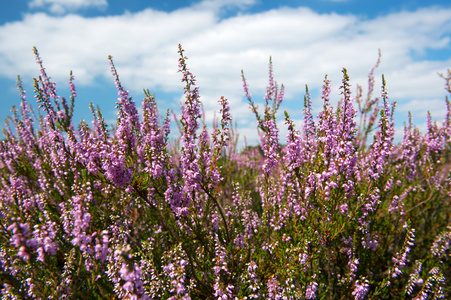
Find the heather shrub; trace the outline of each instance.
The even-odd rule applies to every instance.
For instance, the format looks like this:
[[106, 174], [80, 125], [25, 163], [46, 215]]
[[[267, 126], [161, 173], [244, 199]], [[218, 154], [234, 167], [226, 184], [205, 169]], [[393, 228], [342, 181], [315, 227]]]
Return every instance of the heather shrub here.
[[[185, 85], [180, 117], [175, 118], [181, 132], [178, 141], [169, 138], [171, 113], [161, 118], [153, 95], [146, 90], [140, 115], [135, 103], [121, 83], [111, 57], [111, 69], [118, 93], [117, 123], [114, 129], [109, 128], [98, 109], [91, 105], [93, 123], [73, 125], [72, 116], [76, 92], [71, 73], [69, 101], [59, 96], [35, 49], [41, 74], [35, 81], [35, 95], [43, 113], [34, 114], [19, 79], [20, 108], [14, 108], [0, 146], [0, 294], [3, 299], [407, 299], [449, 298], [451, 224], [449, 160], [451, 127], [451, 104], [446, 98], [447, 113], [442, 124], [433, 123], [429, 114], [425, 135], [414, 127], [412, 119], [405, 125], [402, 142], [394, 143], [394, 103], [390, 102], [384, 79], [380, 97], [374, 97], [374, 68], [370, 72], [367, 98], [359, 86], [353, 100], [347, 70], [343, 69], [341, 99], [335, 108], [330, 103], [331, 84], [326, 76], [322, 92], [323, 107], [315, 119], [308, 89], [305, 94], [303, 128], [299, 130], [285, 111], [286, 140], [280, 137], [275, 117], [283, 101], [283, 90], [275, 82], [270, 60], [268, 87], [261, 112], [253, 100], [243, 72], [244, 93], [257, 120], [261, 141], [260, 146], [237, 149], [237, 131], [233, 126], [227, 99], [223, 97], [218, 101], [219, 117], [210, 131], [203, 118], [199, 93], [194, 76], [188, 69], [183, 49], [179, 46], [179, 71]], [[450, 93], [451, 73], [442, 76]]]

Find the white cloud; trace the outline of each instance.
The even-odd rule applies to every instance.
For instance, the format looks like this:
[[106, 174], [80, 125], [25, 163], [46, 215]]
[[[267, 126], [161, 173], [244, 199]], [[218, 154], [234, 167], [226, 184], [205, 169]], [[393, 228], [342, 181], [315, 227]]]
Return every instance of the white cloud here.
[[103, 8], [108, 5], [107, 0], [32, 0], [29, 4], [29, 8], [33, 9], [37, 8], [44, 9], [42, 8], [48, 9], [51, 13], [58, 14], [63, 14], [69, 11], [75, 11], [81, 8], [95, 7], [99, 8]]
[[[231, 102], [232, 113], [235, 118], [253, 117], [243, 99], [240, 71], [244, 69], [252, 94], [263, 95], [267, 79], [267, 66], [270, 54], [273, 59], [276, 80], [286, 86], [286, 102], [290, 109], [302, 110], [302, 97], [307, 83], [312, 91], [320, 88], [326, 72], [334, 85], [333, 96], [338, 99], [338, 87], [341, 82], [341, 69], [346, 66], [354, 86], [358, 82], [365, 86], [368, 71], [375, 64], [379, 48], [382, 52], [382, 62], [376, 74], [376, 96], [379, 90], [381, 73], [385, 74], [391, 100], [435, 101], [430, 102], [430, 111], [439, 111], [437, 99], [444, 99], [443, 80], [437, 76], [437, 72], [445, 72], [451, 65], [451, 54], [445, 61], [419, 60], [430, 49], [442, 49], [450, 46], [451, 10], [437, 7], [410, 12], [393, 13], [373, 19], [364, 19], [353, 15], [319, 14], [307, 8], [282, 8], [254, 14], [242, 14], [222, 20], [219, 16], [221, 7], [235, 5], [240, 2], [235, 0], [208, 1], [168, 13], [151, 9], [116, 16], [89, 18], [73, 15], [57, 17], [42, 13], [28, 14], [20, 21], [0, 26], [0, 75], [14, 78], [18, 72], [25, 77], [37, 73], [31, 50], [32, 45], [37, 45], [49, 73], [56, 81], [66, 82], [69, 70], [73, 69], [77, 84], [88, 85], [103, 77], [111, 81], [108, 66], [107, 55], [112, 54], [120, 76], [125, 86], [140, 95], [143, 88], [158, 89], [168, 92], [181, 91], [180, 76], [177, 72], [177, 44], [182, 43], [188, 57], [188, 66], [197, 77], [207, 113], [211, 117], [220, 96], [225, 95]], [[254, 0], [247, 0], [245, 4], [253, 4]]]
[[224, 8], [231, 8], [236, 7], [242, 9], [243, 9], [256, 3], [256, 0], [204, 0], [194, 5], [195, 10], [196, 9], [200, 9], [213, 11], [217, 11]]

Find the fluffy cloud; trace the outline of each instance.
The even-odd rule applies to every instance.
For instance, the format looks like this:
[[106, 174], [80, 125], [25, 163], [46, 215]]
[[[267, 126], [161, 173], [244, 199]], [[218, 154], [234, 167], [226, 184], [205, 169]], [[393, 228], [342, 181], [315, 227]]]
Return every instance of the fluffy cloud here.
[[[70, 68], [74, 71], [78, 83], [87, 86], [106, 78], [111, 81], [106, 56], [112, 54], [122, 80], [126, 87], [138, 93], [144, 88], [172, 92], [181, 90], [180, 78], [177, 72], [177, 46], [180, 42], [186, 50], [189, 66], [197, 77], [208, 117], [217, 106], [216, 102], [222, 94], [231, 100], [232, 113], [235, 118], [251, 117], [243, 100], [240, 72], [243, 68], [252, 92], [258, 96], [264, 95], [269, 55], [273, 58], [276, 81], [285, 84], [288, 109], [301, 111], [302, 96], [307, 83], [312, 91], [320, 89], [325, 73], [334, 83], [334, 94], [338, 99], [338, 87], [341, 82], [341, 68], [346, 67], [354, 84], [358, 82], [365, 85], [367, 73], [377, 60], [378, 49], [382, 50], [382, 62], [376, 75], [378, 79], [383, 72], [387, 79], [390, 98], [408, 106], [408, 99], [415, 99], [409, 104], [430, 103], [426, 107], [434, 112], [442, 110], [437, 99], [444, 99], [443, 82], [436, 74], [451, 67], [451, 55], [436, 61], [425, 60], [425, 53], [450, 47], [451, 10], [437, 7], [395, 13], [371, 19], [351, 15], [321, 14], [307, 8], [281, 8], [254, 14], [241, 13], [233, 17], [221, 18], [220, 8], [239, 4], [236, 0], [208, 1], [168, 13], [151, 9], [114, 16], [87, 18], [75, 15], [53, 16], [42, 13], [26, 14], [21, 21], [6, 24], [0, 27], [0, 76], [13, 77], [18, 73], [25, 77], [36, 72], [30, 46], [37, 45], [48, 71], [56, 81], [66, 81]], [[254, 126], [252, 121], [241, 122], [243, 127]], [[255, 1], [249, 0], [243, 3], [251, 6]], [[56, 4], [61, 2], [47, 0], [46, 3]], [[423, 111], [412, 109], [417, 112], [424, 116]], [[380, 79], [375, 84], [380, 87]]]
[[90, 7], [103, 8], [107, 6], [108, 4], [106, 0], [33, 0], [29, 3], [29, 7], [33, 9], [37, 8], [42, 9], [48, 9], [51, 13], [58, 14], [63, 14], [69, 11], [75, 11], [81, 8], [86, 8]]
[[194, 8], [197, 9], [209, 10], [218, 11], [225, 8], [238, 8], [243, 9], [247, 7], [256, 3], [258, 1], [254, 0], [204, 0], [194, 5]]

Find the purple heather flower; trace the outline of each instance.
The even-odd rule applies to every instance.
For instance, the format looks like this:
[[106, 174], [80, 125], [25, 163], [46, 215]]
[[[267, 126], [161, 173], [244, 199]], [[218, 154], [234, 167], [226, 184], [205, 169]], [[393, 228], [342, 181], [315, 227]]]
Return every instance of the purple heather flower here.
[[421, 287], [423, 285], [424, 281], [424, 280], [419, 277], [422, 270], [423, 262], [421, 261], [416, 261], [415, 263], [415, 267], [414, 272], [409, 275], [409, 279], [405, 289], [406, 294], [411, 295], [415, 286]]
[[123, 187], [127, 185], [131, 180], [133, 174], [132, 169], [125, 166], [125, 156], [115, 146], [110, 153], [105, 153], [105, 159], [103, 163], [102, 162], [102, 167], [105, 171], [105, 175], [111, 182], [119, 187]]
[[318, 286], [318, 284], [316, 282], [312, 282], [308, 284], [306, 291], [305, 298], [308, 299], [315, 299], [316, 297], [316, 293]]
[[[268, 71], [269, 75], [269, 82], [266, 93], [265, 98], [266, 104], [269, 104], [270, 102], [274, 102], [274, 104], [275, 108], [280, 106], [283, 100], [284, 90], [283, 84], [280, 91], [281, 92], [279, 92], [277, 84], [274, 79], [273, 70], [273, 66], [271, 56], [270, 58]], [[247, 84], [243, 84], [245, 91], [246, 94], [248, 94]]]
[[43, 109], [47, 114], [45, 117], [46, 124], [50, 127], [54, 129], [56, 117], [54, 113], [55, 111], [51, 100], [57, 101], [56, 90], [56, 83], [50, 81], [50, 77], [48, 77], [43, 66], [42, 60], [40, 57], [36, 48], [33, 48], [34, 53], [38, 64], [40, 68], [40, 75], [38, 79], [35, 79], [35, 86], [37, 90], [37, 101]]
[[100, 259], [102, 263], [106, 260], [107, 256], [111, 251], [108, 246], [109, 244], [109, 234], [107, 230], [103, 230], [101, 234], [101, 240], [100, 238], [96, 238], [96, 244], [94, 248], [95, 252], [95, 259]]
[[407, 230], [407, 232], [403, 247], [401, 250], [401, 253], [396, 253], [396, 257], [392, 257], [392, 261], [394, 262], [394, 265], [389, 272], [392, 278], [396, 278], [398, 275], [402, 274], [402, 269], [406, 268], [407, 260], [407, 256], [410, 251], [412, 246], [414, 245], [415, 237], [415, 229], [413, 228], [408, 228], [411, 226], [408, 224], [406, 224]]
[[26, 149], [27, 155], [30, 159], [36, 155], [32, 150], [34, 145], [36, 145], [36, 139], [34, 131], [33, 120], [31, 116], [31, 108], [26, 99], [26, 95], [24, 90], [23, 90], [21, 81], [19, 80], [18, 85], [21, 95], [22, 100], [20, 105], [21, 111], [22, 122], [17, 122], [16, 129], [17, 134], [18, 134], [24, 143], [27, 147]]
[[344, 215], [346, 215], [348, 212], [348, 205], [349, 204], [345, 203], [341, 205], [340, 206], [340, 213]]
[[229, 271], [227, 267], [227, 255], [223, 246], [219, 243], [219, 239], [217, 235], [216, 234], [215, 243], [215, 258], [212, 260], [215, 262], [215, 266], [213, 268], [214, 271], [216, 276], [219, 276], [220, 271], [222, 270], [229, 275]]
[[386, 164], [390, 161], [388, 159], [394, 147], [392, 143], [394, 138], [394, 123], [392, 115], [392, 109], [388, 101], [385, 79], [383, 77], [382, 93], [382, 97], [384, 105], [381, 111], [381, 118], [380, 118], [378, 131], [375, 133], [375, 137], [374, 141], [371, 146], [371, 152], [367, 159], [368, 165], [372, 166], [370, 167], [369, 174], [373, 180], [377, 180], [382, 174]]
[[137, 294], [140, 295], [144, 293], [144, 287], [143, 289], [144, 284], [142, 281], [142, 272], [140, 267], [135, 264], [131, 266], [127, 265], [126, 263], [122, 263], [119, 273], [121, 275], [121, 279], [126, 282], [121, 286], [126, 292], [129, 296], [133, 296]]
[[200, 189], [201, 174], [199, 164], [199, 155], [196, 150], [196, 142], [197, 136], [196, 132], [199, 127], [198, 121], [201, 117], [200, 112], [200, 104], [198, 88], [195, 85], [195, 77], [186, 66], [186, 57], [183, 56], [183, 50], [180, 44], [179, 46], [179, 52], [181, 57], [179, 60], [179, 70], [182, 74], [182, 82], [186, 83], [184, 90], [185, 98], [185, 102], [182, 108], [182, 115], [180, 120], [183, 130], [181, 139], [183, 144], [181, 151], [182, 155], [181, 159], [182, 167], [182, 171], [184, 182], [184, 188], [185, 195], [189, 203], [191, 200], [192, 192], [196, 191]]
[[448, 252], [451, 247], [451, 226], [448, 226], [445, 231], [439, 234], [435, 239], [431, 247], [431, 253], [435, 256], [436, 256], [440, 259]]
[[262, 140], [262, 146], [265, 158], [263, 166], [264, 173], [269, 176], [276, 167], [278, 163], [279, 157], [278, 151], [279, 149], [279, 144], [278, 129], [274, 119], [270, 119], [263, 122], [263, 126], [269, 131], [263, 135]]
[[25, 261], [29, 261], [30, 257], [30, 256], [27, 252], [27, 250], [25, 246], [21, 246], [18, 251], [17, 255]]
[[133, 292], [134, 288], [134, 286], [133, 282], [129, 281], [127, 281], [123, 286], [123, 288], [126, 292], [131, 293]]
[[303, 147], [300, 136], [299, 131], [294, 128], [294, 124], [287, 114], [284, 123], [288, 125], [287, 144], [285, 148], [284, 162], [287, 167], [291, 171], [296, 168], [301, 167], [303, 160]]
[[270, 299], [282, 299], [281, 292], [281, 288], [279, 283], [277, 279], [273, 276], [267, 282], [268, 295]]
[[304, 138], [309, 144], [313, 138], [314, 139], [315, 135], [315, 131], [316, 129], [311, 110], [312, 110], [312, 106], [311, 97], [307, 86], [306, 85], [306, 90], [304, 98], [304, 115], [303, 130]]
[[210, 190], [214, 186], [221, 180], [220, 173], [213, 159], [216, 159], [212, 156], [214, 155], [210, 146], [210, 137], [208, 133], [207, 127], [204, 123], [203, 129], [199, 137], [198, 143], [199, 155], [199, 161], [201, 166], [203, 166], [201, 174], [205, 177], [201, 180], [204, 182], [210, 181], [208, 187]]
[[70, 78], [68, 83], [69, 85], [70, 90], [71, 94], [71, 99], [75, 99], [77, 96], [76, 92], [76, 88], [73, 82], [74, 81], [74, 77], [71, 72]]
[[[227, 147], [229, 143], [230, 137], [229, 129], [232, 118], [230, 114], [230, 110], [228, 102], [226, 98], [222, 97], [219, 101], [218, 101], [222, 106], [219, 112], [221, 116], [221, 129], [217, 129], [212, 133], [213, 143], [213, 160], [211, 163], [211, 174], [207, 175], [211, 180], [213, 185], [215, 185], [219, 182], [220, 178], [220, 173], [218, 168], [216, 165], [216, 161], [220, 156], [224, 147]], [[210, 165], [204, 163], [205, 167]], [[202, 138], [206, 141], [206, 136]]]
[[369, 287], [368, 281], [364, 276], [361, 281], [359, 280], [357, 280], [354, 284], [354, 289], [352, 293], [352, 294], [355, 298], [355, 300], [363, 300], [365, 297], [368, 291]]
[[128, 91], [124, 90], [121, 83], [116, 69], [111, 56], [108, 58], [110, 59], [111, 71], [115, 78], [115, 82], [119, 97], [117, 102], [119, 110], [118, 113], [118, 124], [117, 129], [115, 134], [119, 141], [122, 152], [128, 149], [133, 149], [136, 145], [136, 140], [135, 129], [139, 122], [139, 115], [134, 102], [130, 96]]
[[[355, 171], [357, 159], [353, 142], [355, 140], [356, 132], [356, 123], [354, 119], [356, 114], [351, 96], [348, 73], [346, 69], [343, 69], [344, 76], [342, 81], [343, 85], [341, 85], [343, 98], [341, 102], [340, 109], [341, 113], [339, 117], [338, 128], [337, 127], [338, 141], [336, 151], [337, 151], [336, 155], [338, 171], [341, 173], [345, 173], [347, 179], [351, 178]], [[352, 191], [347, 191], [348, 195]]]
[[36, 251], [38, 254], [37, 260], [43, 262], [44, 262], [44, 251], [43, 247], [39, 247]]
[[357, 272], [359, 261], [358, 259], [351, 259], [348, 263], [348, 264], [350, 271], [350, 277], [355, 277], [355, 273]]
[[153, 176], [153, 178], [159, 178], [163, 173], [164, 165], [166, 160], [165, 149], [166, 142], [165, 137], [166, 133], [163, 128], [160, 128], [158, 118], [158, 112], [155, 99], [151, 96], [145, 98], [142, 103], [143, 109], [143, 121], [140, 126], [140, 130], [143, 136], [141, 142], [137, 146], [137, 151], [141, 161], [145, 162], [145, 171]]
[[[337, 143], [340, 139], [338, 128], [337, 117], [333, 111], [332, 107], [330, 105], [330, 80], [328, 80], [326, 75], [324, 82], [322, 94], [323, 103], [323, 109], [318, 115], [318, 123], [316, 131], [317, 140], [318, 144], [322, 145], [323, 149], [323, 158], [330, 171], [335, 171], [336, 169], [335, 163], [331, 160], [335, 155], [334, 152], [337, 147]], [[309, 144], [309, 152], [315, 151], [314, 145]]]
[[7, 230], [13, 233], [13, 234], [10, 239], [11, 244], [16, 248], [19, 248], [21, 244], [25, 242], [26, 238], [29, 234], [28, 224], [22, 224], [18, 225], [17, 223], [12, 223], [11, 225], [7, 227]]

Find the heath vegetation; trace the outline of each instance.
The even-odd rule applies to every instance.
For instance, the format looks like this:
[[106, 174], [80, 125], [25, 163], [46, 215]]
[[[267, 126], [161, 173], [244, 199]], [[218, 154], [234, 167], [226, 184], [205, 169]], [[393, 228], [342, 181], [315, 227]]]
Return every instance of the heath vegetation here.
[[[71, 93], [67, 99], [58, 95], [55, 84], [46, 72], [39, 54], [35, 52], [41, 75], [34, 81], [36, 99], [42, 111], [35, 115], [18, 80], [21, 102], [8, 120], [0, 150], [0, 294], [3, 299], [431, 299], [451, 297], [451, 222], [449, 161], [451, 129], [451, 105], [448, 99], [443, 103], [446, 113], [443, 123], [432, 122], [429, 114], [425, 134], [414, 127], [411, 117], [405, 125], [402, 141], [394, 143], [394, 103], [390, 102], [384, 79], [380, 95], [374, 96], [374, 69], [370, 70], [368, 92], [364, 97], [361, 87], [352, 97], [348, 73], [344, 68], [340, 100], [334, 108], [330, 102], [331, 83], [326, 76], [322, 90], [323, 109], [314, 118], [308, 88], [305, 95], [303, 127], [299, 129], [285, 111], [286, 138], [280, 136], [275, 116], [282, 104], [284, 90], [275, 83], [270, 61], [268, 85], [262, 111], [258, 110], [243, 73], [244, 93], [257, 120], [261, 141], [260, 145], [239, 150], [227, 98], [218, 100], [218, 118], [211, 127], [204, 122], [196, 77], [189, 71], [183, 48], [179, 46], [179, 71], [185, 86], [181, 115], [177, 120], [181, 136], [175, 141], [170, 138], [171, 113], [160, 115], [153, 95], [147, 91], [142, 102], [142, 113], [121, 83], [111, 57], [111, 69], [118, 93], [116, 126], [112, 130], [92, 104], [93, 123], [74, 124], [72, 118], [76, 92], [71, 73], [69, 84]], [[444, 76], [446, 89], [451, 93], [451, 72]]]

